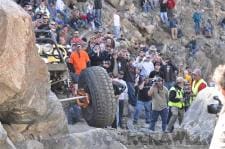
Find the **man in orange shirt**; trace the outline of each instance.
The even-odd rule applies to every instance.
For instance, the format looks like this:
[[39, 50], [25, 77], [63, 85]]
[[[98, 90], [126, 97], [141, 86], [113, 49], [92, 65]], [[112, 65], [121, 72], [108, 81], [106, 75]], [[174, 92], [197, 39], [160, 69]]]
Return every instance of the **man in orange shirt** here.
[[70, 65], [71, 63], [73, 67], [72, 68], [73, 70], [71, 71], [75, 73], [72, 74], [72, 78], [75, 84], [75, 94], [74, 92], [75, 96], [77, 93], [78, 85], [78, 81], [80, 73], [89, 66], [89, 64], [90, 60], [88, 55], [86, 51], [82, 49], [82, 48], [81, 44], [73, 44], [72, 47], [73, 52], [72, 53], [70, 56]]

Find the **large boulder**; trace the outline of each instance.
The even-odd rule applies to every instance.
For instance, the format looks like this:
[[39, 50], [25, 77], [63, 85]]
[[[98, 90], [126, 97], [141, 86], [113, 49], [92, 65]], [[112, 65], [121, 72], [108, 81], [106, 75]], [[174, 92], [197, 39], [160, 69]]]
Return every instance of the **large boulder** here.
[[3, 149], [16, 149], [16, 148], [10, 139], [8, 138], [7, 133], [3, 127], [1, 123], [0, 124], [0, 145], [1, 147], [0, 148]]
[[[31, 18], [23, 9], [14, 2], [10, 0], [0, 0], [0, 35], [1, 33], [0, 42], [0, 84], [0, 119], [3, 123], [11, 125], [4, 125], [8, 132], [9, 129], [9, 134], [13, 139], [13, 141], [17, 141], [17, 139], [23, 139], [29, 136], [34, 138], [43, 136], [56, 135], [61, 132], [65, 132], [67, 125], [64, 113], [60, 103], [55, 98], [51, 98], [49, 81], [47, 67], [38, 55], [37, 49], [35, 47], [35, 38], [32, 25]], [[21, 135], [14, 135], [16, 134], [23, 134]]]
[[1, 36], [0, 39], [0, 59], [1, 63], [0, 66], [1, 70], [0, 77], [0, 107], [1, 111], [0, 114], [0, 118], [3, 122], [12, 123], [30, 123], [36, 120], [41, 116], [45, 114], [47, 110], [47, 97], [49, 89], [48, 78], [48, 73], [46, 65], [45, 66], [43, 62], [38, 55], [35, 46], [35, 39], [34, 35], [31, 21], [31, 17], [20, 7], [15, 3], [11, 1], [0, 0], [1, 5], [0, 10], [0, 22], [1, 26], [0, 31]]
[[217, 90], [216, 92], [215, 88], [206, 88], [200, 92], [196, 98], [196, 99], [186, 113], [185, 112], [184, 119], [182, 124], [182, 128], [187, 132], [188, 140], [194, 144], [199, 143], [210, 144], [216, 122], [216, 118], [217, 119], [215, 114], [209, 114], [207, 111], [207, 105], [213, 103], [213, 96], [217, 95]]

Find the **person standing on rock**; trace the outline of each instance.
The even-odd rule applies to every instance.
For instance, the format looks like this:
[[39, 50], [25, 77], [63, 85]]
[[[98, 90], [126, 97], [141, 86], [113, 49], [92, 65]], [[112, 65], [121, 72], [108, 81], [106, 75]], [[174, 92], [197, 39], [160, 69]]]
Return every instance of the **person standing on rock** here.
[[171, 36], [173, 40], [176, 40], [178, 36], [178, 31], [177, 26], [178, 28], [178, 22], [176, 16], [177, 15], [172, 15], [171, 19], [170, 20], [170, 26], [171, 32]]
[[155, 131], [155, 125], [158, 119], [159, 114], [161, 116], [162, 124], [162, 131], [165, 132], [166, 130], [167, 121], [168, 115], [168, 108], [167, 104], [168, 98], [168, 92], [167, 88], [163, 85], [163, 79], [160, 77], [156, 77], [154, 82], [152, 86], [148, 92], [148, 95], [152, 97], [152, 110], [151, 115], [150, 128], [149, 126], [150, 131]]
[[165, 86], [166, 86], [168, 90], [174, 85], [176, 78], [176, 72], [178, 71], [176, 66], [174, 65], [170, 59], [171, 58], [167, 58], [166, 60], [165, 58], [164, 64], [161, 66], [160, 71], [165, 82]]
[[79, 76], [82, 71], [88, 67], [86, 66], [89, 66], [90, 59], [86, 51], [82, 49], [82, 48], [81, 44], [73, 44], [72, 47], [73, 52], [72, 53], [70, 56], [70, 65], [71, 63], [73, 67], [71, 68], [73, 69], [72, 72], [74, 72], [73, 75], [71, 75], [73, 81], [75, 85], [74, 88], [75, 92], [74, 90], [74, 95], [77, 95], [78, 85]]
[[192, 97], [191, 102], [194, 100], [200, 91], [207, 87], [207, 85], [206, 81], [204, 81], [203, 77], [202, 79], [202, 74], [200, 69], [196, 68], [193, 72], [192, 74], [193, 76], [192, 91]]
[[168, 105], [170, 108], [171, 116], [168, 124], [167, 131], [167, 132], [171, 133], [173, 131], [174, 125], [177, 119], [179, 120], [179, 124], [181, 124], [183, 118], [185, 106], [184, 97], [184, 93], [183, 89], [184, 85], [184, 79], [182, 77], [178, 77], [176, 80], [176, 84], [170, 89], [169, 94], [169, 100]]
[[[218, 122], [217, 120], [216, 128], [215, 126], [213, 137], [211, 142], [210, 147], [209, 149], [224, 149], [225, 147], [225, 106], [223, 106], [223, 107], [220, 112]], [[220, 93], [219, 98], [223, 105], [224, 105], [225, 105], [225, 65], [221, 65], [216, 68], [213, 77], [214, 82], [215, 80], [216, 86], [216, 87], [219, 92]]]
[[160, 16], [161, 20], [164, 24], [168, 25], [168, 21], [167, 10], [167, 0], [161, 0], [160, 3]]
[[100, 27], [102, 26], [102, 0], [94, 0], [94, 4], [95, 16], [95, 27], [99, 28]]
[[121, 34], [120, 29], [121, 31], [120, 19], [120, 15], [119, 17], [118, 13], [119, 12], [113, 14], [113, 22], [114, 24], [113, 29], [114, 35], [116, 39], [120, 39], [121, 38]]
[[195, 26], [194, 25], [196, 35], [199, 35], [201, 31], [201, 26], [202, 18], [202, 14], [200, 10], [198, 10], [195, 12], [194, 13], [192, 17], [192, 18], [194, 22]]
[[148, 94], [148, 89], [149, 91], [151, 83], [148, 78], [149, 77], [140, 77], [139, 81], [138, 90], [138, 97], [137, 104], [135, 110], [133, 124], [137, 124], [139, 118], [139, 114], [140, 114], [144, 106], [145, 112], [145, 120], [146, 124], [149, 124], [150, 122], [151, 103], [151, 98]]

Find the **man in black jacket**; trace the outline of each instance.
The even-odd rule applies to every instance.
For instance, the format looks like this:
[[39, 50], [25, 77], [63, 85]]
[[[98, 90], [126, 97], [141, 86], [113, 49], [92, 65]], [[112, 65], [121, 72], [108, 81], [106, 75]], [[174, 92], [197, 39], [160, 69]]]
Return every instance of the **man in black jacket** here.
[[173, 64], [172, 63], [170, 59], [166, 59], [168, 60], [165, 60], [165, 64], [161, 66], [160, 70], [162, 77], [163, 78], [165, 82], [165, 86], [166, 86], [168, 90], [174, 85], [176, 79], [177, 67]]
[[150, 122], [151, 103], [151, 98], [148, 94], [148, 92], [151, 86], [151, 82], [149, 81], [148, 77], [144, 78], [140, 78], [139, 82], [138, 91], [138, 98], [135, 110], [133, 123], [136, 124], [137, 124], [140, 112], [141, 112], [143, 107], [144, 107], [145, 111], [145, 120], [148, 125]]

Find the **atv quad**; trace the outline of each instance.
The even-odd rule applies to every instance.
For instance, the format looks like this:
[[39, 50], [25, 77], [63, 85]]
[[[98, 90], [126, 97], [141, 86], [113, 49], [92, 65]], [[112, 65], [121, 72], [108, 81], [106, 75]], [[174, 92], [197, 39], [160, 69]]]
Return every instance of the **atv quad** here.
[[50, 74], [51, 90], [58, 96], [64, 94], [69, 98], [62, 99], [58, 99], [62, 102], [71, 101], [79, 105], [82, 109], [82, 113], [84, 118], [90, 126], [99, 127], [103, 127], [110, 126], [113, 122], [115, 117], [116, 107], [116, 99], [114, 93], [112, 82], [107, 72], [101, 67], [96, 66], [94, 67], [90, 67], [83, 71], [80, 76], [78, 83], [78, 92], [80, 96], [70, 97], [70, 85], [71, 83], [67, 65], [66, 63], [67, 55], [68, 50], [64, 48], [59, 46], [53, 39], [50, 31], [40, 30], [35, 31], [36, 37], [36, 43], [39, 50], [39, 54], [48, 66], [48, 70]]

